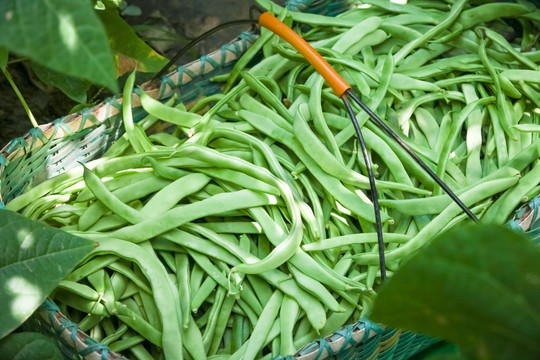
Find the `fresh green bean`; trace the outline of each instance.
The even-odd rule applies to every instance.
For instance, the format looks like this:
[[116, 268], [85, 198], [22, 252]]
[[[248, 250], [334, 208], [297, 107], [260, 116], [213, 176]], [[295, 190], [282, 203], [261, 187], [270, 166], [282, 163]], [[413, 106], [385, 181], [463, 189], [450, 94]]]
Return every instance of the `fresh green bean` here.
[[515, 17], [529, 13], [535, 10], [522, 4], [514, 4], [510, 3], [506, 4], [493, 2], [495, 3], [488, 3], [473, 7], [462, 12], [457, 20], [463, 27], [465, 29], [471, 28], [478, 24], [485, 23], [498, 19], [502, 16], [507, 17]]
[[138, 360], [150, 360], [154, 359], [154, 358], [146, 349], [142, 344], [137, 344], [130, 347], [129, 350]]
[[[115, 176], [108, 178], [103, 178], [102, 180], [106, 186], [110, 191], [114, 191], [124, 187], [138, 182], [148, 178], [152, 177], [152, 173], [149, 171], [144, 171], [141, 169], [133, 171], [125, 171], [120, 173]], [[96, 198], [95, 197], [91, 190], [86, 187], [79, 192], [75, 201], [78, 202], [87, 202], [92, 200]]]
[[[290, 259], [290, 263], [295, 266], [307, 275], [336, 289], [349, 290], [348, 285], [354, 286], [359, 285], [349, 282], [345, 282], [344, 279], [323, 268], [322, 264], [315, 261], [302, 251], [297, 248], [295, 255]], [[259, 223], [269, 237], [270, 241], [274, 244], [280, 244], [284, 236], [286, 235], [283, 229], [276, 225], [265, 211], [261, 209], [251, 209], [251, 213], [257, 218]]]
[[[493, 96], [488, 98], [481, 98], [470, 103], [465, 106], [461, 112], [456, 122], [452, 126], [451, 132], [441, 150], [439, 158], [439, 162], [437, 166], [436, 174], [443, 179], [446, 169], [446, 165], [449, 159], [451, 148], [461, 129], [462, 125], [471, 113], [478, 106], [487, 105], [494, 101]], [[435, 190], [435, 194], [440, 194], [441, 190], [439, 186]]]
[[89, 300], [96, 301], [99, 299], [99, 293], [95, 290], [85, 284], [81, 284], [77, 282], [68, 280], [62, 280], [58, 285], [58, 289], [64, 289], [72, 292], [77, 295]]
[[105, 253], [111, 254], [134, 261], [142, 268], [145, 275], [153, 285], [153, 288], [160, 289], [160, 292], [154, 292], [155, 301], [163, 324], [162, 347], [167, 357], [173, 359], [182, 359], [182, 354], [181, 350], [182, 338], [180, 332], [181, 322], [178, 299], [173, 295], [175, 293], [163, 267], [157, 260], [148, 256], [146, 251], [129, 242], [118, 240], [112, 238], [102, 239], [99, 246], [95, 251], [96, 254]]
[[517, 134], [514, 128], [512, 128], [513, 123], [506, 100], [504, 94], [501, 90], [501, 83], [499, 75], [497, 71], [492, 64], [491, 64], [486, 52], [486, 46], [488, 40], [483, 40], [479, 49], [479, 54], [482, 61], [488, 71], [493, 79], [497, 94], [497, 103], [498, 117], [501, 126], [512, 141], [517, 138]]
[[259, 37], [256, 41], [246, 52], [235, 64], [233, 69], [229, 75], [226, 83], [223, 90], [225, 92], [229, 91], [236, 80], [242, 71], [252, 58], [258, 53], [265, 43], [269, 41], [272, 37], [273, 33], [269, 31], [263, 34], [263, 36]]
[[283, 293], [279, 291], [274, 292], [274, 293], [265, 307], [247, 343], [248, 344], [242, 358], [245, 359], [255, 359], [257, 355], [262, 348], [272, 326], [274, 321], [278, 315], [283, 297]]
[[[287, 147], [291, 148], [322, 184], [334, 194], [341, 202], [350, 206], [358, 211], [358, 215], [369, 219], [373, 217], [372, 211], [366, 206], [361, 209], [358, 205], [346, 200], [348, 196], [345, 192], [341, 191], [341, 186], [337, 184], [337, 178], [329, 177], [325, 172], [331, 172], [343, 179], [347, 182], [367, 189], [368, 183], [367, 177], [355, 172], [351, 171], [342, 164], [337, 163], [335, 159], [324, 152], [318, 139], [316, 148], [320, 156], [328, 155], [324, 157], [331, 163], [322, 162], [320, 157], [313, 159], [309, 154], [310, 150], [305, 150], [302, 146], [307, 146], [311, 151], [311, 143], [307, 142], [300, 143], [294, 139], [292, 134], [287, 133], [282, 130], [277, 128], [274, 124], [269, 123], [267, 119], [254, 113], [242, 110], [240, 116], [250, 122], [262, 131], [284, 143]], [[380, 188], [410, 191], [414, 193], [418, 191], [418, 188], [409, 187], [403, 184], [379, 182], [376, 184]], [[298, 130], [306, 129], [302, 120], [296, 119], [294, 124], [298, 124]], [[312, 135], [309, 139], [316, 140]], [[320, 165], [324, 165], [325, 169], [321, 168]], [[309, 132], [304, 134], [309, 137]], [[331, 185], [329, 183], [336, 183]]]
[[[96, 202], [89, 206], [85, 212], [81, 216], [78, 221], [79, 229], [83, 231], [94, 225], [105, 212], [109, 205], [119, 210], [127, 207], [126, 203], [145, 196], [158, 190], [169, 184], [169, 181], [155, 177], [151, 177], [145, 178], [140, 181], [115, 190], [111, 192], [101, 181], [94, 172], [87, 168], [86, 174], [86, 178], [90, 180], [94, 189], [99, 193], [101, 197], [105, 202]], [[127, 209], [127, 212], [121, 211], [127, 217], [130, 213], [135, 216], [133, 211]], [[131, 221], [118, 214], [117, 214], [126, 220]]]
[[317, 297], [320, 298], [324, 305], [326, 305], [331, 311], [338, 312], [342, 312], [343, 310], [332, 295], [321, 283], [314, 279], [306, 275], [301, 271], [293, 266], [295, 265], [290, 265], [289, 268], [292, 274], [297, 280], [300, 286]]
[[[162, 328], [162, 326], [157, 307], [152, 295], [140, 289], [139, 294], [146, 316], [146, 318], [149, 324], [156, 328]], [[140, 269], [136, 268], [135, 270], [138, 275], [142, 275]]]
[[[247, 208], [265, 205], [270, 205], [276, 202], [275, 197], [268, 195], [263, 195], [247, 190], [241, 190], [236, 192], [219, 194], [200, 202], [181, 206], [172, 209], [161, 215], [159, 219], [147, 219], [135, 225], [129, 226], [116, 231], [111, 234], [115, 238], [125, 239], [135, 243], [143, 241], [164, 233], [192, 220], [213, 214], [217, 214], [237, 209]], [[128, 216], [125, 212], [124, 215]]]
[[191, 128], [197, 124], [201, 120], [201, 115], [191, 112], [184, 111], [178, 108], [168, 106], [152, 98], [139, 87], [138, 92], [142, 106], [148, 113], [157, 118], [185, 128]]
[[[468, 155], [466, 165], [466, 173], [469, 181], [475, 181], [481, 178], [481, 162], [480, 155], [481, 157], [482, 135], [483, 115], [480, 109], [475, 109], [470, 114], [467, 120], [467, 133], [466, 137], [467, 153]], [[470, 84], [463, 84], [462, 87], [466, 101], [470, 103], [478, 99], [474, 85]]]
[[122, 324], [114, 332], [108, 333], [108, 335], [104, 338], [101, 341], [102, 344], [111, 346], [110, 345], [110, 344], [115, 342], [121, 337], [125, 334], [128, 329], [128, 325]]
[[400, 49], [395, 55], [395, 63], [398, 63], [415, 48], [422, 45], [429, 40], [442, 32], [454, 23], [459, 16], [463, 9], [466, 4], [466, 0], [457, 0], [452, 6], [447, 18], [424, 34], [420, 37], [412, 41]]
[[175, 262], [177, 270], [176, 274], [177, 278], [178, 288], [178, 296], [182, 313], [183, 327], [187, 328], [189, 324], [189, 319], [191, 308], [191, 289], [189, 279], [190, 277], [189, 260], [188, 256], [185, 254], [180, 254], [176, 253], [175, 256]]
[[500, 196], [487, 210], [482, 219], [488, 223], [501, 223], [507, 221], [511, 214], [521, 201], [524, 196], [532, 189], [538, 185], [538, 180], [540, 171], [540, 167], [537, 163], [529, 172], [520, 179], [517, 185]]
[[128, 139], [136, 153], [142, 153], [145, 151], [150, 151], [154, 149], [153, 146], [142, 129], [138, 125], [134, 123], [132, 111], [132, 104], [133, 90], [136, 72], [134, 70], [128, 77], [125, 84], [123, 92], [122, 113], [126, 132]]
[[94, 256], [90, 259], [89, 259], [68, 275], [65, 280], [69, 280], [77, 282], [86, 277], [101, 269], [106, 266], [117, 261], [119, 257], [111, 254], [96, 257]]
[[162, 341], [162, 333], [157, 329], [124, 304], [117, 302], [115, 305], [116, 310], [115, 315], [123, 322], [138, 333], [144, 336], [145, 339], [158, 346], [163, 346]]
[[212, 339], [208, 352], [209, 355], [215, 355], [219, 348], [221, 340], [226, 330], [227, 324], [227, 320], [231, 317], [235, 318], [235, 316], [230, 314], [235, 302], [235, 298], [231, 295], [227, 295], [224, 300], [216, 322], [216, 326], [214, 332], [214, 336]]
[[[325, 141], [330, 152], [337, 158], [338, 162], [343, 163], [343, 159], [338, 145], [332, 133], [328, 127], [325, 120], [324, 120], [322, 107], [321, 105], [322, 101], [321, 97], [322, 91], [323, 81], [322, 77], [319, 77], [313, 81], [309, 100], [308, 104], [309, 110], [305, 104], [301, 104], [298, 109], [300, 113], [297, 113], [296, 118], [303, 117], [307, 120], [310, 114], [313, 119], [313, 123], [318, 133], [320, 133]], [[297, 121], [295, 120], [293, 124]]]
[[210, 177], [198, 173], [194, 173], [185, 176], [169, 184], [158, 192], [148, 201], [140, 212], [141, 217], [155, 216], [171, 209], [184, 198], [202, 189], [210, 181]]
[[107, 310], [103, 304], [98, 301], [90, 301], [75, 294], [71, 292], [62, 289], [58, 289], [55, 294], [55, 298], [72, 308], [82, 312], [86, 314], [91, 314], [108, 317], [111, 315]]
[[[302, 249], [306, 251], [318, 251], [330, 249], [338, 247], [344, 247], [344, 249], [349, 246], [356, 244], [373, 243], [377, 242], [376, 233], [363, 233], [361, 234], [352, 234], [328, 238], [320, 242], [302, 245]], [[410, 236], [402, 234], [385, 233], [383, 236], [385, 242], [392, 243], [403, 244], [410, 240]]]
[[[435, 235], [439, 232], [441, 227], [445, 226], [451, 219], [461, 211], [455, 203], [452, 203], [409, 241], [404, 245], [394, 250], [387, 252], [387, 259], [390, 261], [400, 258], [406, 258], [414, 253]], [[505, 190], [517, 183], [518, 180], [515, 176], [510, 178], [504, 178], [496, 180], [486, 181], [475, 189], [467, 191], [460, 196], [461, 200], [468, 204], [473, 204], [495, 194]], [[370, 264], [374, 265], [378, 263], [378, 256], [375, 254], [360, 254], [352, 256], [358, 264]]]
[[215, 298], [214, 303], [209, 313], [209, 323], [206, 327], [202, 338], [204, 346], [206, 353], [208, 353], [212, 340], [215, 335], [215, 331], [217, 326], [218, 317], [223, 305], [226, 294], [226, 290], [220, 286], [215, 293]]
[[189, 324], [187, 328], [182, 328], [182, 338], [185, 339], [185, 344], [190, 344], [184, 347], [191, 356], [195, 359], [206, 359], [206, 353], [203, 341], [202, 340], [202, 335], [199, 329], [195, 323], [191, 315], [189, 318]]
[[[263, 100], [267, 102], [283, 119], [288, 121], [280, 123], [285, 129], [290, 131], [291, 127], [290, 124], [294, 121], [291, 115], [278, 97], [274, 94], [260, 81], [254, 76], [248, 72], [242, 74], [244, 79], [250, 88], [261, 96]], [[241, 104], [249, 108], [249, 100], [253, 104], [254, 99], [248, 95], [244, 94], [241, 99]], [[269, 114], [274, 112], [268, 112]], [[248, 103], [244, 102], [248, 101]]]
[[486, 27], [480, 29], [483, 31], [486, 37], [490, 39], [495, 43], [512, 55], [515, 59], [531, 69], [536, 72], [538, 69], [538, 65], [529, 59], [524, 56], [519, 52], [500, 34]]
[[194, 291], [193, 296], [190, 300], [190, 310], [194, 313], [198, 312], [199, 308], [214, 290], [217, 284], [217, 283], [211, 276], [207, 276], [195, 293]]
[[110, 344], [109, 348], [113, 351], [116, 352], [120, 352], [127, 349], [130, 349], [144, 341], [146, 339], [142, 336], [138, 335], [134, 335], [128, 337], [122, 336], [123, 338], [114, 342]]

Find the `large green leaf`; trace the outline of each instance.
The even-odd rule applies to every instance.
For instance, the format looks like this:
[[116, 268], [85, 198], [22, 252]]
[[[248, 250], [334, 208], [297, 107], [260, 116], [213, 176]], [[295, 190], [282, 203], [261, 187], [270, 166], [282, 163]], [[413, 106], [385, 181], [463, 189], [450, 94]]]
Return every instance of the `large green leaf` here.
[[411, 330], [447, 340], [458, 345], [468, 357], [478, 359], [540, 359], [540, 249], [527, 237], [502, 227], [476, 225], [451, 230], [434, 241], [421, 252], [402, 266], [380, 290], [372, 315], [373, 320], [398, 328]]
[[102, 24], [96, 15], [89, 0], [1, 0], [0, 5], [0, 45], [8, 48], [11, 52], [29, 57], [33, 61], [47, 67], [65, 74], [88, 80], [93, 83], [106, 86], [114, 92], [118, 92], [118, 87], [115, 70], [114, 59], [108, 46], [106, 34]]
[[461, 353], [459, 349], [455, 345], [445, 342], [441, 341], [414, 355], [410, 360], [467, 360]]
[[14, 333], [9, 335], [0, 341], [0, 353], [4, 359], [19, 360], [26, 360], [30, 359], [35, 360], [62, 360], [63, 358], [62, 354], [57, 344], [51, 339], [42, 334], [34, 332], [22, 332], [20, 333]]
[[116, 8], [107, 8], [102, 11], [97, 11], [98, 15], [105, 26], [111, 49], [116, 53], [118, 70], [119, 75], [135, 70], [145, 72], [159, 72], [169, 61], [160, 55], [142, 40], [137, 35], [128, 23], [121, 17], [120, 17]]
[[57, 285], [96, 245], [93, 241], [81, 238], [39, 222], [30, 220], [14, 212], [6, 210], [0, 210], [0, 246], [2, 250], [0, 254], [0, 303], [2, 307], [0, 314], [0, 338], [5, 336], [25, 321], [54, 289]]
[[78, 103], [85, 103], [87, 100], [87, 96], [86, 92], [88, 87], [85, 81], [75, 77], [67, 75], [45, 67], [36, 63], [31, 63], [32, 70], [39, 79], [41, 81], [46, 84], [50, 85], [59, 89], [67, 96]]

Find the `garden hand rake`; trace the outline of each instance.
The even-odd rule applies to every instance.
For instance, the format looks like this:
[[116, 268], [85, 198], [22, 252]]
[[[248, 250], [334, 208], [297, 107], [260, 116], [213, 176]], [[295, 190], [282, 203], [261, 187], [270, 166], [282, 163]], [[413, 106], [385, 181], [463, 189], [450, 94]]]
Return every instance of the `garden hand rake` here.
[[367, 113], [372, 120], [395, 140], [430, 176], [473, 221], [479, 221], [471, 211], [454, 193], [420, 158], [403, 140], [354, 94], [352, 88], [318, 52], [301, 37], [285, 24], [268, 12], [263, 12], [259, 18], [259, 24], [271, 31], [294, 47], [315, 69], [327, 82], [337, 96], [341, 98], [353, 124], [360, 143], [368, 175], [372, 200], [374, 208], [377, 232], [378, 245], [381, 279], [385, 281], [386, 273], [384, 247], [380, 210], [374, 177], [371, 164], [362, 133], [355, 115], [350, 103], [349, 98], [359, 105], [361, 109]]

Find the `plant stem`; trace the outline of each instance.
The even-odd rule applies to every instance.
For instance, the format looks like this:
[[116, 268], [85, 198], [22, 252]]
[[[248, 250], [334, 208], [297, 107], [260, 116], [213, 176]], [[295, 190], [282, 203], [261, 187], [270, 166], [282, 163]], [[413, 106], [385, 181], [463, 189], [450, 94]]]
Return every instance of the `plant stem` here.
[[29, 58], [25, 57], [19, 57], [21, 58], [17, 58], [10, 60], [9, 60], [7, 64], [9, 65], [21, 62], [24, 62], [29, 60]]
[[34, 127], [38, 127], [38, 124], [33, 115], [24, 98], [16, 85], [13, 80], [10, 73], [9, 72], [6, 67], [6, 70], [2, 70], [6, 78], [17, 95], [27, 114], [31, 122]]

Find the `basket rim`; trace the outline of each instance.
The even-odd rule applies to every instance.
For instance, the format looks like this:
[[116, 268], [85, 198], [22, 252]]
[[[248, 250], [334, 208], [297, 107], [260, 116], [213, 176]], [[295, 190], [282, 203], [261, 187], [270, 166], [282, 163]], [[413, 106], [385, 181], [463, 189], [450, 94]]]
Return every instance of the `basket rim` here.
[[[222, 66], [238, 59], [237, 55], [230, 51], [230, 48], [240, 48], [243, 53], [256, 39], [258, 35], [252, 31], [248, 30], [241, 33], [234, 39], [212, 52], [186, 64], [179, 66], [174, 70], [165, 75], [157, 82], [150, 80], [138, 85], [143, 91], [153, 99], [160, 100], [173, 96], [176, 88], [193, 81], [189, 74], [205, 75], [213, 70], [215, 65]], [[110, 105], [112, 102], [122, 105], [122, 93], [107, 98], [98, 104], [56, 119], [51, 122], [39, 125], [37, 129], [48, 141], [62, 138], [68, 135], [68, 131], [55, 125], [60, 123], [68, 127], [73, 132], [84, 130], [96, 125], [102, 124], [105, 120], [121, 112], [118, 108]], [[44, 145], [43, 139], [35, 137], [35, 127], [20, 137], [14, 138], [0, 150], [0, 155], [8, 161], [23, 155], [25, 146], [38, 147]], [[132, 107], [136, 108], [141, 106], [140, 98], [135, 90], [132, 95]], [[86, 120], [93, 117], [96, 122]], [[2, 162], [0, 162], [0, 175], [2, 170]], [[196, 73], [200, 68], [202, 72]], [[172, 82], [176, 87], [171, 86]]]
[[[399, 337], [404, 331], [386, 328], [382, 325], [375, 324], [366, 319], [361, 319], [354, 323], [344, 326], [328, 336], [313, 341], [299, 349], [293, 357], [300, 360], [309, 360], [318, 359], [344, 349], [343, 345], [350, 346], [351, 341], [358, 343], [366, 342], [386, 330], [394, 333], [373, 355], [381, 352], [394, 345]], [[57, 132], [53, 131], [55, 122], [62, 122], [75, 132], [94, 126], [93, 122], [85, 122], [81, 128], [81, 123], [89, 116], [93, 116], [97, 119], [105, 119], [122, 112], [114, 107], [108, 107], [107, 101], [114, 100], [121, 104], [122, 100], [120, 94], [107, 99], [95, 106], [57, 119], [50, 123], [40, 125], [39, 129], [45, 136], [47, 140], [62, 138], [68, 133], [63, 130]], [[39, 316], [53, 327], [57, 331], [61, 331], [61, 338], [73, 339], [74, 335], [72, 325], [65, 326], [70, 323], [69, 319], [58, 310], [54, 310], [52, 319], [50, 309], [39, 309]], [[540, 194], [528, 204], [522, 205], [516, 212], [524, 208], [521, 216], [516, 218], [514, 225], [526, 232], [540, 217], [538, 213], [538, 202], [531, 205], [533, 200], [540, 201]], [[159, 100], [172, 96], [173, 89], [162, 78], [159, 83], [159, 87], [155, 87], [151, 80], [139, 85], [152, 98]], [[24, 146], [19, 146], [14, 149], [10, 149], [15, 138], [0, 150], [0, 157], [4, 157], [3, 161], [8, 162], [24, 154]], [[88, 348], [88, 342], [94, 341], [85, 333], [76, 328], [76, 341], [74, 346], [77, 351]], [[180, 67], [163, 77], [171, 79], [180, 86], [192, 80], [188, 78], [180, 77]], [[30, 145], [35, 136], [30, 132], [21, 137], [26, 144]], [[108, 351], [107, 359], [128, 359], [119, 354]], [[134, 92], [132, 96], [133, 107], [141, 107], [139, 96]], [[201, 58], [182, 66], [186, 68], [200, 66]], [[205, 56], [209, 57], [222, 54], [223, 50], [219, 49]], [[5, 165], [0, 158], [0, 176]], [[102, 359], [99, 349], [96, 353], [96, 359]], [[237, 38], [230, 43], [238, 43], [244, 40]], [[344, 336], [343, 329], [352, 330]], [[85, 358], [94, 359], [89, 353]], [[41, 145], [32, 142], [32, 146]], [[2, 198], [0, 193], [0, 206]], [[213, 69], [208, 68], [208, 72]]]

